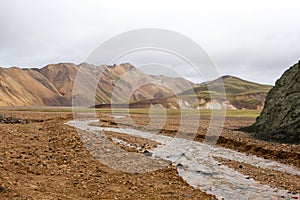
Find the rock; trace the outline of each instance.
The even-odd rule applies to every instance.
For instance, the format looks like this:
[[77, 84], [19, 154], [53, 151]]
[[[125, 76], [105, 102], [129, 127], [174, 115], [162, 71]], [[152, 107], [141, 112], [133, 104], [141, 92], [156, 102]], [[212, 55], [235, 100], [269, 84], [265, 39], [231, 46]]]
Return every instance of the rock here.
[[22, 119], [18, 118], [11, 118], [10, 121], [10, 123], [14, 124], [17, 123], [21, 123], [22, 121]]
[[0, 187], [0, 193], [4, 192], [5, 190], [5, 188], [1, 186]]
[[273, 140], [277, 140], [281, 142], [300, 143], [300, 61], [286, 71], [285, 71], [281, 78], [277, 80], [275, 85], [268, 94], [265, 104], [264, 108], [254, 124], [251, 126], [244, 129], [244, 130], [253, 132], [257, 132], [257, 136], [263, 139]]
[[147, 150], [146, 150], [142, 153], [146, 156], [147, 156], [151, 157], [152, 155], [152, 153]]
[[179, 162], [176, 166], [176, 167], [181, 168], [184, 166], [180, 163]]

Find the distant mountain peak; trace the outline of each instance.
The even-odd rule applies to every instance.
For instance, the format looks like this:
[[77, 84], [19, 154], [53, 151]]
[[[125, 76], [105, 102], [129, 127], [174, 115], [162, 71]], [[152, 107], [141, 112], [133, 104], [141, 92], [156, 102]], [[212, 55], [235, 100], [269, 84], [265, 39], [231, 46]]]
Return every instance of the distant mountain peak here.
[[225, 79], [233, 78], [237, 78], [237, 77], [229, 75], [224, 75], [220, 77], [224, 80]]
[[112, 69], [116, 69], [128, 71], [137, 69], [131, 64], [129, 63], [120, 63], [122, 64], [118, 64], [108, 65], [107, 68]]
[[223, 81], [230, 80], [231, 79], [243, 81], [248, 82], [252, 82], [238, 77], [237, 76], [229, 75], [223, 75], [219, 78], [222, 78]]

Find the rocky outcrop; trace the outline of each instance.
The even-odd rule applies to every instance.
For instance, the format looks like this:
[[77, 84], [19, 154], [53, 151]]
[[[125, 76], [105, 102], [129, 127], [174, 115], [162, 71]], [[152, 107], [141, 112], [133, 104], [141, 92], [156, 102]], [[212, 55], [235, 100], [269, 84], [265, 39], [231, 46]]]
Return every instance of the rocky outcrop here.
[[281, 78], [277, 80], [274, 88], [270, 90], [267, 97], [264, 108], [260, 115], [252, 126], [246, 128], [251, 131], [257, 132], [257, 136], [267, 139], [280, 141], [281, 142], [287, 142], [300, 143], [300, 60], [298, 63], [291, 67], [283, 74]]

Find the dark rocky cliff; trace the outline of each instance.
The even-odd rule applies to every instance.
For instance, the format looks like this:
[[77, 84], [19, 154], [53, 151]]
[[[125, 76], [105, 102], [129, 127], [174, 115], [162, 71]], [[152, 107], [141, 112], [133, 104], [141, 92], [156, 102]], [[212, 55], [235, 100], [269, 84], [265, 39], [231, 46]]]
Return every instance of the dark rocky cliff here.
[[257, 136], [266, 139], [272, 140], [276, 140], [280, 142], [300, 143], [300, 61], [286, 71], [285, 71], [281, 78], [276, 81], [275, 87], [270, 90], [267, 97], [264, 108], [254, 124], [246, 129], [257, 133]]

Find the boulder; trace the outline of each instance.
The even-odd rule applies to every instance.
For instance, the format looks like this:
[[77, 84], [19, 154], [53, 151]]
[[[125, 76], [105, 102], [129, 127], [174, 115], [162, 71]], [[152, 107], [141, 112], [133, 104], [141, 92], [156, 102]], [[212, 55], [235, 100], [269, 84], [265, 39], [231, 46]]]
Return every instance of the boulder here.
[[265, 105], [260, 115], [252, 126], [246, 128], [247, 131], [255, 132], [257, 136], [265, 139], [272, 140], [276, 140], [280, 142], [300, 143], [300, 61], [286, 71], [285, 71], [281, 78], [276, 81], [275, 87], [272, 88], [268, 94], [266, 100]]

